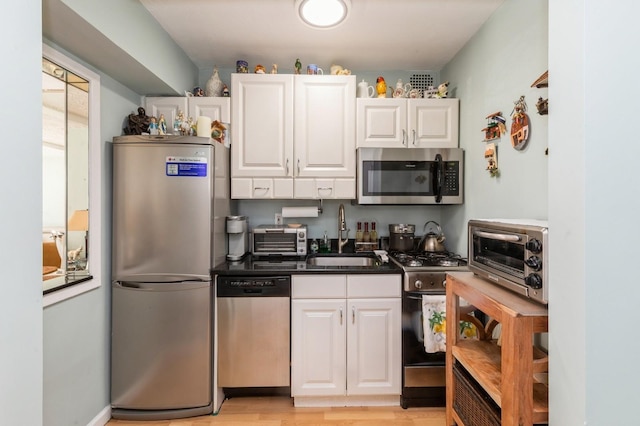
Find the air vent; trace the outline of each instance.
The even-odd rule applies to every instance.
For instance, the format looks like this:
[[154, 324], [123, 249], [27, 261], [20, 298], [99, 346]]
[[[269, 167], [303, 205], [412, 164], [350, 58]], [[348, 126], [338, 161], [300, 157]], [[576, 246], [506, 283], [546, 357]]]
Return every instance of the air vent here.
[[435, 87], [436, 85], [436, 74], [432, 72], [427, 72], [419, 74], [415, 74], [410, 77], [410, 81], [412, 88], [417, 88], [420, 92], [420, 96], [422, 96], [424, 90], [429, 88], [430, 86]]

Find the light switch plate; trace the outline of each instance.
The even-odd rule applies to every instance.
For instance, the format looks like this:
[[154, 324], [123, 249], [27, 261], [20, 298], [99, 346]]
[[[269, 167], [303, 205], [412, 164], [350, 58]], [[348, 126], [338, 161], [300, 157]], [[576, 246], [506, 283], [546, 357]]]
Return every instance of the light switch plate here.
[[283, 222], [282, 215], [281, 213], [275, 213], [275, 224], [278, 225], [282, 225]]

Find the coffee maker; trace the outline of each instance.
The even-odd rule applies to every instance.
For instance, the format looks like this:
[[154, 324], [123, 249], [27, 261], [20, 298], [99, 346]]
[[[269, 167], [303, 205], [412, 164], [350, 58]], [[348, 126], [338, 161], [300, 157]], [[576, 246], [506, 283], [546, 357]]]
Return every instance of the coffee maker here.
[[227, 216], [226, 221], [226, 230], [228, 238], [228, 250], [227, 259], [233, 261], [241, 260], [248, 251], [248, 228], [246, 216]]

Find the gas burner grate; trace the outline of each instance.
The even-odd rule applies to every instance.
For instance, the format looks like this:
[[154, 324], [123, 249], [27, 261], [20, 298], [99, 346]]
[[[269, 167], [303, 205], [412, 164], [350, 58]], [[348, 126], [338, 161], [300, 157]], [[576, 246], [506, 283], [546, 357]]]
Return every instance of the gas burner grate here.
[[466, 266], [467, 262], [466, 259], [459, 255], [451, 252], [391, 252], [390, 256], [403, 266], [408, 267], [453, 267]]

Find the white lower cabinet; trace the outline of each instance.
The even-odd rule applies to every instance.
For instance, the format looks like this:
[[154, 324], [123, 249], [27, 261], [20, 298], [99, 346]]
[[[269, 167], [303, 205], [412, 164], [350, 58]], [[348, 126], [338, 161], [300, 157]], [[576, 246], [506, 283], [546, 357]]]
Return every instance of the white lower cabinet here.
[[291, 391], [295, 406], [399, 405], [401, 389], [401, 280], [399, 275], [298, 275], [292, 277], [292, 376]]

